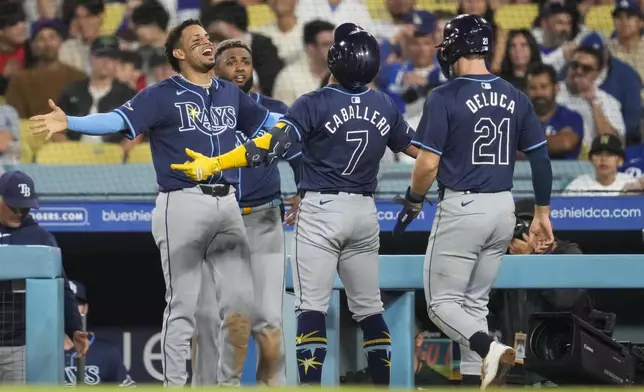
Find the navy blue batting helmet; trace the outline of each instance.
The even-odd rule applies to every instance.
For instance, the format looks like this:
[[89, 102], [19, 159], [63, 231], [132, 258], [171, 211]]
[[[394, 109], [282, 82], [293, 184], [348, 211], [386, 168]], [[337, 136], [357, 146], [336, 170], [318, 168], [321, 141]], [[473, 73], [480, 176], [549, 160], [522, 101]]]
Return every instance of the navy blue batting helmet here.
[[377, 76], [380, 64], [380, 54], [379, 45], [375, 37], [355, 24], [349, 23], [345, 23], [337, 28], [334, 35], [334, 43], [328, 51], [327, 63], [330, 71], [338, 82], [344, 87], [351, 90], [359, 88], [368, 84]]
[[492, 43], [493, 31], [491, 25], [482, 17], [475, 15], [464, 14], [458, 16], [447, 23], [444, 28], [443, 36], [443, 40], [439, 46], [437, 57], [443, 73], [449, 79], [451, 75], [451, 66], [459, 60], [463, 56], [471, 54], [484, 54], [489, 52], [492, 47]]

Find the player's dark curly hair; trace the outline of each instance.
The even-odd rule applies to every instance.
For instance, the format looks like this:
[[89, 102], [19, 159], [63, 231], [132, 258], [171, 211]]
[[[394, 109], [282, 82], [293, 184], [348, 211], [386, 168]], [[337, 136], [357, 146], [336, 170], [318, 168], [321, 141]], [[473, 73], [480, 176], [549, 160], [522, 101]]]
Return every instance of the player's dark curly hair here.
[[229, 49], [238, 48], [245, 49], [248, 53], [252, 55], [252, 52], [249, 46], [242, 41], [238, 39], [228, 39], [220, 42], [216, 49], [215, 54], [215, 62], [217, 62], [220, 57], [225, 51]]
[[178, 25], [172, 28], [169, 33], [165, 45], [165, 53], [169, 63], [174, 71], [178, 73], [180, 72], [179, 62], [177, 58], [175, 58], [173, 54], [173, 50], [177, 48], [182, 35], [183, 31], [187, 28], [194, 25], [202, 26], [198, 19], [187, 19], [182, 22]]

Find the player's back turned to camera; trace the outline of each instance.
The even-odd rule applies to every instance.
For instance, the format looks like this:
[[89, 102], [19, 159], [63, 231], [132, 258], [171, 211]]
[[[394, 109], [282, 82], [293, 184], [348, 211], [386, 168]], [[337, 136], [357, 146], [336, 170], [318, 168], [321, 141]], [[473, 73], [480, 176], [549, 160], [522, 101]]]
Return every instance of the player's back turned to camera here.
[[176, 167], [193, 178], [236, 167], [251, 167], [274, 163], [294, 144], [293, 140], [302, 142], [302, 178], [299, 186], [302, 199], [296, 225], [291, 263], [293, 275], [297, 321], [296, 351], [300, 384], [320, 384], [327, 347], [325, 319], [336, 273], [340, 275], [346, 289], [349, 308], [363, 332], [363, 344], [372, 381], [379, 385], [388, 385], [390, 380], [391, 338], [382, 314], [384, 310], [380, 295], [378, 266], [379, 228], [373, 196], [377, 185], [376, 178], [380, 161], [387, 147], [396, 152], [402, 152], [415, 157], [419, 149], [411, 145], [413, 132], [389, 97], [368, 87], [378, 72], [380, 60], [378, 43], [373, 36], [354, 24], [348, 23], [338, 27], [334, 34], [334, 44], [328, 53], [328, 66], [332, 75], [329, 85], [299, 98], [270, 131], [219, 157], [200, 159]]
[[530, 229], [530, 241], [539, 252], [552, 243], [552, 231], [548, 215], [552, 182], [552, 173], [546, 147], [545, 133], [529, 99], [512, 85], [489, 72], [485, 60], [492, 47], [493, 29], [485, 19], [474, 15], [459, 15], [446, 25], [437, 56], [443, 73], [451, 81], [431, 91], [427, 100], [413, 143], [421, 149], [413, 169], [411, 183], [403, 200], [397, 200], [404, 206], [393, 233], [397, 237], [421, 211], [425, 196], [434, 181], [438, 182], [439, 200], [429, 239], [424, 268], [424, 286], [430, 319], [447, 335], [460, 344], [463, 383], [480, 385], [483, 389], [491, 385], [500, 385], [517, 357], [514, 349], [496, 342], [489, 334], [487, 324], [489, 292], [493, 285], [503, 256], [512, 237], [515, 222], [513, 197], [511, 193], [513, 173], [517, 149], [526, 153], [531, 164], [536, 201], [535, 216]]

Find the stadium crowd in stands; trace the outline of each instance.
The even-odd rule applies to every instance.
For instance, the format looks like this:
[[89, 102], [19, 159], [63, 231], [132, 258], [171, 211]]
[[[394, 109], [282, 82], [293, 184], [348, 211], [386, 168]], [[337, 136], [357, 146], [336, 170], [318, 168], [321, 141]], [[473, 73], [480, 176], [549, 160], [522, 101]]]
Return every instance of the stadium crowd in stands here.
[[[75, 116], [111, 112], [144, 88], [174, 75], [163, 49], [170, 28], [186, 18], [200, 18], [214, 45], [226, 39], [240, 39], [252, 48], [254, 90], [292, 105], [298, 97], [327, 84], [329, 77], [326, 58], [335, 27], [344, 22], [355, 22], [374, 34], [380, 40], [382, 64], [378, 77], [371, 86], [389, 94], [412, 127], [418, 126], [428, 92], [446, 82], [436, 59], [437, 44], [441, 42], [444, 24], [460, 13], [479, 14], [493, 24], [495, 33], [488, 62], [491, 71], [526, 92], [543, 124], [551, 160], [590, 160], [595, 171], [578, 177], [565, 187], [565, 196], [611, 196], [624, 193], [641, 193], [644, 189], [643, 99], [644, 57], [644, 0], [205, 0], [0, 0], [0, 163], [87, 163], [98, 158], [94, 146], [113, 153], [114, 159], [103, 156], [101, 163], [152, 162], [145, 134], [131, 141], [117, 134], [106, 136], [86, 136], [70, 131], [45, 142], [43, 137], [32, 135], [25, 121], [31, 116], [49, 112], [48, 98], [52, 97], [67, 114]], [[416, 375], [435, 385], [435, 375], [417, 358]], [[411, 158], [390, 153], [384, 163], [412, 163]], [[113, 381], [130, 383], [129, 376], [120, 375]], [[417, 345], [422, 343], [421, 332], [416, 333]]]

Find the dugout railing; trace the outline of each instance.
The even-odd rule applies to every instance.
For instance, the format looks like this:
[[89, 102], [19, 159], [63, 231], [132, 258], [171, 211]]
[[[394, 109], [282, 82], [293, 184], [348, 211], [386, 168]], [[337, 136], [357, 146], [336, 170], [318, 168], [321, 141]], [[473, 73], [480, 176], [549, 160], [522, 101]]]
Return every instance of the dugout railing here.
[[[0, 250], [0, 281], [26, 280], [25, 302], [26, 310], [26, 345], [25, 354], [26, 380], [28, 384], [62, 385], [64, 381], [64, 327], [63, 288], [61, 252], [59, 248], [55, 248], [43, 246], [21, 246], [1, 245]], [[5, 321], [5, 327], [10, 327]]]
[[[644, 287], [644, 255], [521, 255], [519, 256], [505, 256], [494, 288], [503, 289], [585, 288], [590, 289], [623, 289]], [[380, 285], [385, 307], [385, 319], [389, 326], [392, 339], [392, 352], [391, 377], [392, 387], [414, 388], [413, 375], [415, 304], [416, 291], [423, 288], [423, 255], [382, 255], [380, 259]], [[339, 384], [341, 351], [340, 340], [340, 293], [343, 289], [342, 283], [336, 275], [327, 318], [328, 349], [322, 375], [324, 385], [335, 386]], [[286, 344], [287, 366], [287, 380], [290, 385], [295, 385], [297, 378], [297, 362], [295, 358], [295, 349], [296, 327], [292, 304], [294, 297], [294, 293], [287, 293], [284, 308], [284, 332]], [[286, 290], [293, 289], [290, 263], [286, 275]], [[356, 335], [360, 333], [359, 328], [355, 328]]]

